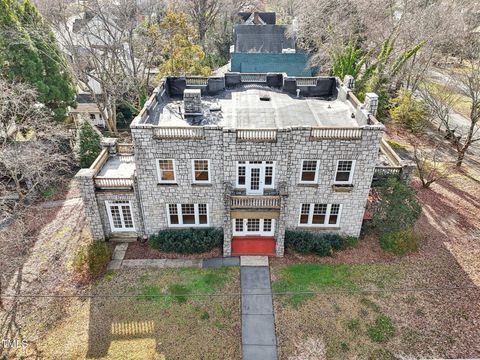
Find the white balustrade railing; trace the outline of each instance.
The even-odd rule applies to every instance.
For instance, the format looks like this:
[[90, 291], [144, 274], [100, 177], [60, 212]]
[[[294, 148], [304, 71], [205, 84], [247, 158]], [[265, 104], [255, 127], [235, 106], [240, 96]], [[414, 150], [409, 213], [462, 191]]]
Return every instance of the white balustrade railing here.
[[231, 207], [234, 208], [280, 208], [280, 196], [231, 196]]
[[153, 130], [153, 134], [155, 138], [160, 139], [204, 139], [204, 127], [154, 127]]
[[316, 86], [317, 84], [317, 78], [315, 77], [298, 77], [297, 76], [296, 81], [297, 86]]
[[186, 79], [186, 85], [189, 86], [207, 86], [208, 82], [208, 78], [207, 77], [203, 77], [187, 76]]
[[266, 83], [267, 79], [267, 75], [266, 74], [252, 73], [243, 73], [239, 76], [241, 76], [241, 82], [248, 83]]
[[361, 139], [363, 130], [359, 128], [342, 128], [336, 127], [338, 128], [312, 128], [310, 136], [312, 140], [338, 139], [346, 139], [350, 140], [355, 139]]
[[237, 141], [240, 142], [276, 142], [277, 138], [277, 129], [237, 129]]
[[96, 188], [105, 189], [132, 188], [133, 186], [133, 179], [131, 178], [109, 178], [98, 177], [94, 178], [94, 183]]

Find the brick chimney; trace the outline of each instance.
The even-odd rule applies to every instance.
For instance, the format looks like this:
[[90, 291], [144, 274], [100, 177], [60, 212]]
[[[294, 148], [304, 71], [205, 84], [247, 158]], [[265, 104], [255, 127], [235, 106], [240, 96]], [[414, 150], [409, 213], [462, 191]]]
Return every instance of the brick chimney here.
[[366, 111], [374, 116], [376, 116], [378, 108], [378, 95], [374, 93], [366, 93], [365, 95], [365, 99], [364, 103]]

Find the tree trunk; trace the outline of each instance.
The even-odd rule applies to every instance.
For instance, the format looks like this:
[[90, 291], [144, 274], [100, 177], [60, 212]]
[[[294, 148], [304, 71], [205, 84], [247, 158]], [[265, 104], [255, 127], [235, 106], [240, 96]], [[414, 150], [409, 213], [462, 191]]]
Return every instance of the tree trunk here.
[[458, 154], [456, 164], [457, 167], [461, 167], [462, 165], [462, 163], [464, 159], [465, 154], [465, 150], [462, 150], [458, 152]]

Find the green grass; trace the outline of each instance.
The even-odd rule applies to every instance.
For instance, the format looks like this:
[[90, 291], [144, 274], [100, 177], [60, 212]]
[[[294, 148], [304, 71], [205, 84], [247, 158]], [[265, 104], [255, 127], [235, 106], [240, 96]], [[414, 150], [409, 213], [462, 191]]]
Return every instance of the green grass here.
[[296, 292], [300, 294], [285, 295], [285, 300], [291, 305], [296, 307], [300, 305], [305, 301], [316, 296], [313, 294], [302, 294], [301, 292], [318, 291], [332, 289], [350, 290], [352, 291], [360, 289], [367, 284], [372, 284], [379, 288], [384, 288], [386, 284], [393, 280], [398, 274], [397, 270], [387, 265], [371, 264], [373, 265], [351, 265], [341, 264], [337, 265], [323, 264], [296, 264], [274, 269], [276, 280], [272, 283], [273, 293]]
[[[157, 285], [144, 285], [141, 289], [137, 300], [154, 300], [163, 303], [168, 306], [174, 301], [180, 303], [186, 303], [192, 294], [214, 294], [218, 289], [223, 287], [225, 283], [231, 276], [229, 268], [221, 268], [219, 269], [209, 269], [205, 270], [195, 269], [179, 269], [177, 281], [170, 283], [165, 289]], [[148, 278], [147, 274], [140, 279], [143, 285]]]
[[387, 142], [393, 149], [398, 150], [404, 150], [408, 148], [408, 145], [397, 142], [393, 140], [386, 140]]
[[391, 319], [387, 316], [382, 314], [376, 318], [374, 323], [370, 324], [367, 329], [368, 335], [372, 341], [379, 342], [383, 342], [387, 341], [395, 335], [395, 328], [393, 324]]

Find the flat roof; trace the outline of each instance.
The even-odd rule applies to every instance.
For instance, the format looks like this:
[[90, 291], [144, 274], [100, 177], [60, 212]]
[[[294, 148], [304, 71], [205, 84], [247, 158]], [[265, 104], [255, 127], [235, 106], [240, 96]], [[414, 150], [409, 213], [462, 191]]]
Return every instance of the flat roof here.
[[133, 176], [135, 169], [135, 165], [134, 156], [130, 155], [110, 155], [109, 157], [99, 172], [96, 177], [99, 178], [130, 178]]
[[[280, 128], [300, 126], [337, 127], [357, 127], [358, 123], [352, 115], [355, 111], [349, 100], [345, 102], [334, 98], [328, 99], [309, 97], [298, 97], [263, 85], [245, 85], [232, 89], [221, 91], [217, 96], [202, 96], [202, 103], [203, 115], [184, 117], [183, 112], [183, 99], [170, 99], [161, 103], [154, 103], [144, 123], [160, 126], [172, 127], [179, 126], [197, 126], [214, 125], [232, 128]], [[268, 97], [269, 101], [260, 100]]]

